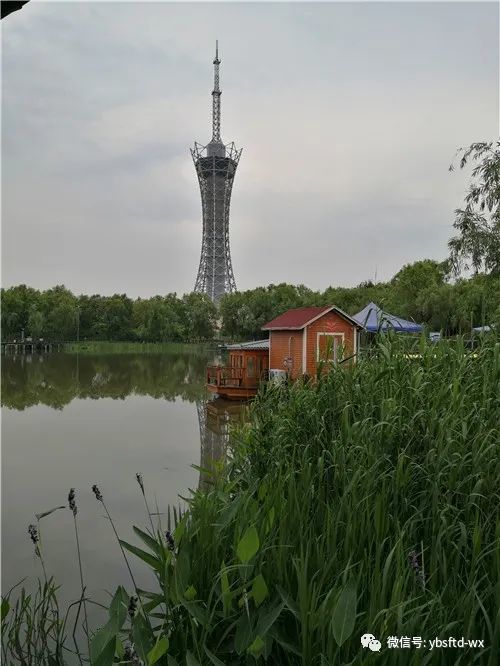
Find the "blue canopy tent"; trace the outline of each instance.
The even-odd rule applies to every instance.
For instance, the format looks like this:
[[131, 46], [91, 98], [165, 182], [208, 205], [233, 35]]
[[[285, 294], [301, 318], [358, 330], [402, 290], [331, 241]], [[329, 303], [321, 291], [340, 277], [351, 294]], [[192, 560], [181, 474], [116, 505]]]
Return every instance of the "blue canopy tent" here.
[[375, 303], [371, 302], [359, 312], [352, 317], [365, 327], [366, 331], [370, 332], [385, 331], [392, 328], [395, 332], [407, 333], [420, 333], [424, 328], [419, 324], [385, 312], [378, 306]]

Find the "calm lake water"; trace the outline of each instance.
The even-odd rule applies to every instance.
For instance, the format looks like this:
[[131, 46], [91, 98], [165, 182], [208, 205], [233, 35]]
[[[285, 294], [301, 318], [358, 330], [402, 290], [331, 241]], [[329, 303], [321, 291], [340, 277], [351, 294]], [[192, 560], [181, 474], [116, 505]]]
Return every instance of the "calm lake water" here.
[[[27, 532], [28, 524], [36, 523], [35, 514], [67, 503], [69, 488], [75, 488], [86, 582], [90, 595], [99, 600], [121, 583], [130, 588], [121, 555], [103, 510], [90, 490], [93, 483], [99, 486], [122, 539], [138, 543], [131, 526], [148, 526], [148, 520], [135, 474], [142, 473], [152, 511], [162, 512], [165, 525], [167, 505], [185, 505], [181, 497], [189, 496], [189, 491], [210, 481], [193, 468], [193, 464], [208, 468], [211, 459], [223, 456], [229, 420], [240, 420], [240, 406], [222, 401], [208, 402], [204, 384], [206, 363], [214, 361], [215, 351], [194, 348], [190, 351], [147, 354], [58, 354], [26, 356], [4, 356], [2, 362], [2, 585], [4, 593], [24, 576], [37, 576], [41, 572]], [[45, 560], [49, 574], [54, 574], [62, 589], [63, 601], [79, 598], [79, 586], [72, 514], [64, 508], [40, 520]], [[138, 585], [150, 587], [154, 584], [151, 574], [132, 557]]]

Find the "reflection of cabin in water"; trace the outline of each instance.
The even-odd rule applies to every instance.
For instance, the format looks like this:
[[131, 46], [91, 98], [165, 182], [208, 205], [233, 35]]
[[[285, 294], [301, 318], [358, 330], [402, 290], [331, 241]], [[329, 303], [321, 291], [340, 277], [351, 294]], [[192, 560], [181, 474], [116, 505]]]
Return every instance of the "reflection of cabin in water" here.
[[269, 364], [269, 339], [228, 345], [227, 349], [229, 353], [229, 366], [207, 366], [207, 387], [211, 392], [230, 399], [245, 399], [256, 395], [260, 382], [267, 379]]
[[213, 484], [213, 476], [217, 469], [217, 463], [224, 460], [228, 444], [231, 425], [236, 425], [244, 423], [247, 413], [244, 404], [231, 400], [226, 400], [222, 398], [207, 400], [197, 401], [198, 422], [199, 420], [201, 450], [200, 457], [200, 468], [199, 489], [209, 489]]

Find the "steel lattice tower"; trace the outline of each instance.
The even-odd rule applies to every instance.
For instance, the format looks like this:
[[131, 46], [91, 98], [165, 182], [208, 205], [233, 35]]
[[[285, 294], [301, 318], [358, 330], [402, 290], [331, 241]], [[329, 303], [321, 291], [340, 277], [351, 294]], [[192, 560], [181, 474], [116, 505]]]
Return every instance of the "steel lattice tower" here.
[[214, 88], [212, 94], [212, 140], [205, 146], [195, 142], [191, 153], [198, 177], [202, 203], [203, 228], [201, 256], [195, 287], [195, 292], [206, 293], [216, 304], [224, 294], [234, 292], [236, 288], [232, 266], [229, 242], [229, 221], [230, 201], [233, 182], [242, 149], [237, 150], [233, 142], [226, 144], [222, 142], [220, 134], [221, 116], [221, 91], [219, 87], [219, 70], [218, 43], [216, 43], [216, 53], [214, 61]]

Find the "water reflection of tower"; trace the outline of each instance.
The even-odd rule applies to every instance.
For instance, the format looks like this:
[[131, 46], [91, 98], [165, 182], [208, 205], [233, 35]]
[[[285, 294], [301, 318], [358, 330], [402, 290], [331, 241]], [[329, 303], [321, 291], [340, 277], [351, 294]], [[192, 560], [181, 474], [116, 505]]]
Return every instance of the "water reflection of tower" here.
[[243, 422], [245, 415], [245, 403], [225, 400], [220, 398], [209, 400], [201, 400], [196, 402], [200, 432], [200, 468], [199, 489], [207, 490], [211, 487], [213, 471], [216, 463], [224, 459], [229, 441], [230, 425]]

